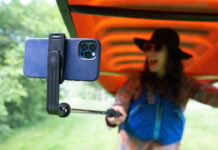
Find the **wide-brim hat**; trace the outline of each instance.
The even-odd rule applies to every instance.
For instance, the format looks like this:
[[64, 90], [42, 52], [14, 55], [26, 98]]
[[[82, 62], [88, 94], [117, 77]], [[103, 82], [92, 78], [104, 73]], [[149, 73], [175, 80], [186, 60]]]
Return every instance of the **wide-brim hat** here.
[[179, 37], [176, 31], [172, 29], [168, 28], [159, 28], [155, 30], [150, 40], [145, 39], [141, 38], [134, 38], [134, 41], [137, 46], [143, 51], [145, 52], [144, 45], [146, 43], [154, 43], [165, 44], [170, 47], [171, 47], [171, 53], [172, 53], [174, 57], [182, 59], [187, 59], [192, 57], [193, 56], [183, 51], [179, 48]]

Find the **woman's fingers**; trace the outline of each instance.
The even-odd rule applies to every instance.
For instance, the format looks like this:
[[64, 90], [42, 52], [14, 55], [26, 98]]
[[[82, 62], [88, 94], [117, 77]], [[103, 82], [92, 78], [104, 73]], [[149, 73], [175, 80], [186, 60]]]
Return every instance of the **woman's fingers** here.
[[125, 121], [127, 115], [125, 110], [123, 106], [119, 105], [116, 105], [111, 108], [120, 113], [121, 113], [121, 116], [117, 117], [107, 117], [108, 122], [111, 124], [119, 125], [124, 121]]

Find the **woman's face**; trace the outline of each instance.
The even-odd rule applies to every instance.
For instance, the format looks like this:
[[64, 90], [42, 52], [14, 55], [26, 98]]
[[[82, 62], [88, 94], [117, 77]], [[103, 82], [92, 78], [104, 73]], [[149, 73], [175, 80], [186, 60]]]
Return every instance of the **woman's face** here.
[[159, 48], [157, 48], [158, 46], [154, 44], [151, 44], [150, 47], [150, 49], [146, 51], [145, 52], [146, 57], [148, 62], [148, 67], [151, 72], [156, 73], [157, 73], [157, 75], [161, 77], [165, 75], [165, 69], [167, 58], [167, 46], [162, 44], [163, 45], [159, 45]]

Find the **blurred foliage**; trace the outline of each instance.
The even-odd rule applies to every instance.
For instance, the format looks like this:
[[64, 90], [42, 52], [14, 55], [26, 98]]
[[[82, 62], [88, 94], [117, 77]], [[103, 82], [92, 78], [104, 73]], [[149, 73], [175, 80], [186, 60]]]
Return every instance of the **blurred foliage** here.
[[66, 29], [58, 9], [56, 5], [49, 5], [46, 1], [42, 0], [33, 1], [27, 5], [22, 5], [18, 0], [14, 0], [7, 4], [0, 0], [0, 15], [1, 13], [0, 22], [0, 90], [0, 135], [6, 132], [12, 128], [18, 127], [43, 118], [45, 114], [45, 96], [46, 98], [45, 80], [36, 79], [32, 79], [26, 78], [23, 74], [23, 63], [24, 47], [25, 39], [29, 37], [48, 37], [48, 34], [54, 32], [62, 32], [67, 33]]
[[[0, 94], [0, 135], [7, 134], [11, 129], [25, 125], [35, 121], [41, 120], [47, 116], [45, 108], [46, 102], [46, 87], [45, 80], [28, 78], [23, 75], [23, 65], [24, 49], [25, 39], [29, 37], [47, 38], [50, 33], [65, 33], [67, 37], [69, 37], [66, 28], [56, 4], [48, 4], [48, 2], [44, 0], [30, 1], [30, 3], [26, 5], [21, 4], [20, 0], [13, 0], [9, 3], [5, 3], [0, 0], [0, 40]], [[74, 93], [74, 96], [82, 98], [80, 99], [98, 100], [102, 98], [102, 89], [98, 82], [81, 82], [81, 84], [77, 85], [76, 89], [67, 89], [67, 91], [61, 90], [61, 99], [66, 96], [66, 93]]]

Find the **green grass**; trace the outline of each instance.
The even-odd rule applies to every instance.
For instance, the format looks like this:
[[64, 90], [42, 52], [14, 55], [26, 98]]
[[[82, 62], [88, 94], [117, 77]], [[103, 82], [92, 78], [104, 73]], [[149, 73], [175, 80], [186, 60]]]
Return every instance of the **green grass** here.
[[[48, 115], [46, 120], [18, 129], [11, 131], [9, 135], [5, 138], [0, 140], [0, 150], [113, 150], [117, 149], [118, 142], [118, 138], [117, 129], [109, 129], [105, 124], [104, 120], [104, 116], [99, 115], [81, 114], [72, 113], [69, 117], [65, 118], [60, 118], [56, 116]], [[205, 107], [201, 108], [188, 107], [186, 111], [187, 121], [184, 137], [181, 146], [181, 150], [200, 150], [198, 149], [207, 150], [217, 150], [216, 144], [218, 143], [218, 110]], [[96, 108], [96, 101], [95, 106]]]
[[9, 137], [1, 142], [0, 143], [0, 149], [3, 150], [61, 150], [59, 149], [68, 150], [93, 150], [102, 149], [102, 147], [107, 150], [115, 149], [117, 142], [116, 138], [118, 138], [118, 133], [114, 130], [109, 130], [104, 123], [104, 117], [97, 115], [72, 114], [69, 118], [60, 118], [56, 116], [49, 116], [46, 120], [30, 126], [13, 131]]
[[217, 144], [218, 142], [218, 109], [213, 108], [209, 106], [200, 105], [200, 104], [193, 102], [191, 102], [185, 113], [186, 117], [186, 126], [184, 136], [181, 147], [182, 150], [200, 150], [198, 149], [205, 150], [217, 150], [218, 148]]

